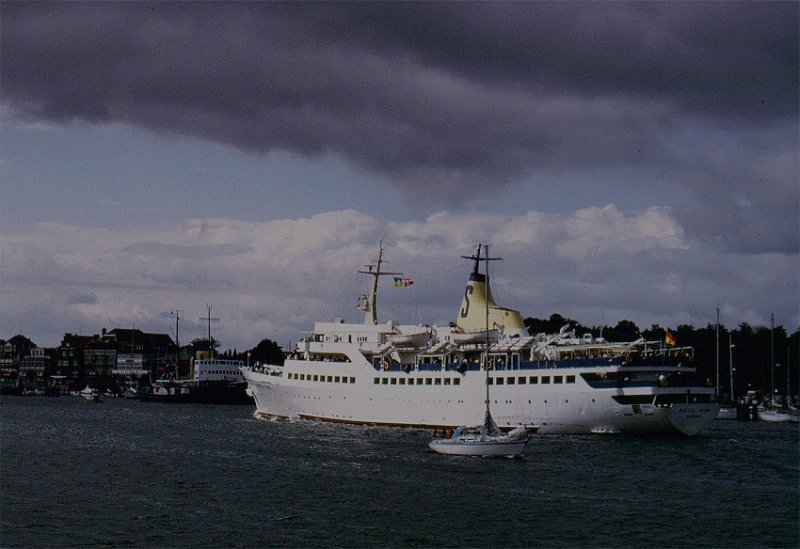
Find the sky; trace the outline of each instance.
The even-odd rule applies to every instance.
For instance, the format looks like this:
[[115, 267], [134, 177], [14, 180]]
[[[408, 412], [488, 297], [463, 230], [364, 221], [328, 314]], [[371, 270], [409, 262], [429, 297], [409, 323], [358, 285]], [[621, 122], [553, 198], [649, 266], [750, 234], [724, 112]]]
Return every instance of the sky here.
[[370, 281], [356, 272], [374, 260], [382, 241], [388, 268], [414, 279], [414, 285], [398, 289], [382, 278], [378, 300], [379, 322], [446, 323], [455, 319], [471, 264], [462, 258], [484, 242], [502, 260], [491, 265], [497, 303], [543, 319], [556, 312], [590, 326], [631, 320], [641, 327], [707, 326], [719, 317], [725, 326], [777, 324], [792, 332], [800, 328], [799, 6], [797, 2], [722, 2], [393, 2], [357, 3], [1, 2], [0, 13], [0, 339], [22, 333], [41, 346], [57, 346], [65, 332], [91, 334], [118, 327], [175, 335], [175, 311], [179, 311], [181, 342], [207, 335], [207, 305], [212, 304], [211, 334], [226, 348], [249, 349], [266, 337], [288, 346], [320, 321], [362, 319], [355, 305]]

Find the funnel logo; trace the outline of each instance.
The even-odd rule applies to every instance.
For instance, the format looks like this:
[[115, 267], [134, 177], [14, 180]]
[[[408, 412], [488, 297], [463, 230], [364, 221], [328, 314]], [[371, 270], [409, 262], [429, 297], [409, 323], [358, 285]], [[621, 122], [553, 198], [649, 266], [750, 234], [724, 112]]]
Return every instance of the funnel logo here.
[[470, 305], [470, 301], [469, 297], [473, 292], [473, 286], [468, 284], [465, 291], [464, 298], [465, 306], [461, 309], [460, 316], [462, 318], [467, 318], [469, 310]]

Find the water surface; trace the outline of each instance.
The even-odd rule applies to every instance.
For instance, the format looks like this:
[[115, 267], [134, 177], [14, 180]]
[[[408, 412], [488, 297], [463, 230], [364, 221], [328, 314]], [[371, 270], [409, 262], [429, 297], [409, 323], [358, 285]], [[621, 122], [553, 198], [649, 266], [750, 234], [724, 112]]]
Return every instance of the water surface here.
[[0, 544], [4, 547], [130, 547], [383, 546], [436, 547], [799, 547], [800, 433], [797, 425], [716, 421], [704, 436], [693, 438], [625, 438], [613, 436], [534, 436], [521, 459], [452, 458], [429, 453], [427, 431], [253, 419], [251, 406], [174, 405], [117, 399], [94, 405], [77, 398], [1, 397]]

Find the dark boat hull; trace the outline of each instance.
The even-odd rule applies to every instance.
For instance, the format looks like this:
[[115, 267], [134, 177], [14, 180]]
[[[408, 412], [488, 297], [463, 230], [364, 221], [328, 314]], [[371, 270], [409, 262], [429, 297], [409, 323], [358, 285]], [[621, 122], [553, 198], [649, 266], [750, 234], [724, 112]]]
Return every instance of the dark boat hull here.
[[254, 404], [253, 398], [247, 395], [246, 390], [247, 386], [246, 382], [233, 383], [208, 381], [194, 384], [185, 392], [166, 394], [149, 391], [139, 391], [140, 398], [146, 401], [172, 403], [186, 403], [232, 405], [250, 405]]

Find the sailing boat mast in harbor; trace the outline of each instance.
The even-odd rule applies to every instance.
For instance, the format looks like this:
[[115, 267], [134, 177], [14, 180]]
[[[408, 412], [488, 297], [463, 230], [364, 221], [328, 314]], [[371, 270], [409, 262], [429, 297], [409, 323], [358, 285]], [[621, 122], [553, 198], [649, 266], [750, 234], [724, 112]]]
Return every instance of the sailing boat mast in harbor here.
[[490, 389], [489, 366], [490, 339], [489, 334], [489, 302], [490, 304], [488, 266], [490, 261], [500, 260], [502, 258], [490, 258], [488, 252], [488, 245], [483, 245], [485, 257], [481, 258], [481, 244], [475, 256], [461, 256], [475, 261], [475, 269], [473, 275], [475, 282], [479, 282], [479, 261], [485, 261], [484, 289], [485, 293], [485, 350], [482, 361], [485, 374], [485, 413], [484, 422], [481, 427], [459, 427], [450, 438], [432, 440], [428, 446], [435, 452], [447, 455], [480, 456], [498, 456], [513, 457], [521, 454], [529, 439], [526, 429], [522, 427], [516, 428], [507, 434], [503, 434], [492, 418], [490, 408]]
[[490, 397], [489, 360], [488, 362], [490, 348], [489, 329], [489, 262], [502, 260], [502, 258], [490, 258], [488, 254], [488, 244], [484, 245], [485, 258], [480, 258], [481, 246], [479, 243], [476, 256], [471, 257], [463, 256], [466, 259], [474, 259], [476, 262], [475, 270], [478, 271], [479, 261], [485, 260], [485, 352], [483, 358], [483, 366], [485, 373], [485, 381], [486, 391], [485, 402], [486, 408], [485, 413], [484, 428], [494, 434], [499, 433], [490, 411]]

